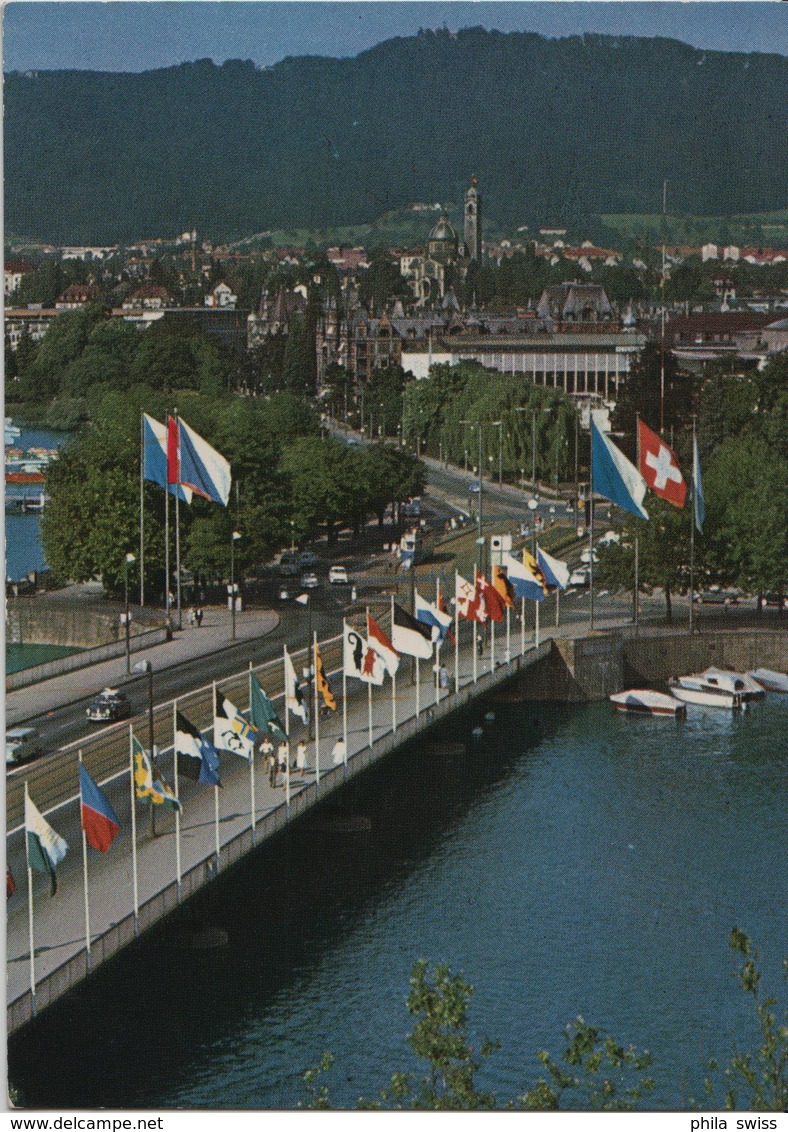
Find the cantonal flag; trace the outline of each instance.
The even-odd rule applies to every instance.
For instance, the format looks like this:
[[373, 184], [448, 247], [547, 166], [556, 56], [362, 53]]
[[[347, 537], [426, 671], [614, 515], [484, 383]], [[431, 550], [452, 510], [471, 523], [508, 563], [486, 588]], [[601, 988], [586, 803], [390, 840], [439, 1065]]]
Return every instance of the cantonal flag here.
[[659, 435], [647, 427], [642, 420], [639, 420], [639, 470], [647, 485], [655, 494], [671, 503], [678, 508], [683, 508], [687, 491], [687, 486], [674, 452], [662, 439]]
[[502, 622], [504, 617], [504, 604], [497, 590], [483, 574], [477, 570], [475, 576], [475, 584], [477, 589], [483, 596], [487, 614], [491, 621], [498, 623]]
[[395, 674], [399, 666], [400, 658], [391, 641], [377, 622], [371, 615], [367, 612], [367, 643], [370, 649], [374, 651], [384, 663], [386, 669], [391, 676]]
[[[449, 615], [441, 584], [438, 582], [437, 586], [436, 601], [436, 605], [439, 611], [444, 614]], [[453, 644], [455, 644], [455, 638], [453, 630], [449, 628], [446, 634], [447, 638]]]
[[507, 572], [505, 567], [493, 564], [493, 585], [505, 607], [514, 607], [514, 588], [508, 578]]
[[88, 845], [105, 854], [119, 831], [120, 825], [119, 820], [106, 796], [80, 762], [79, 769], [81, 812], [81, 821]]
[[417, 658], [428, 659], [432, 657], [433, 651], [432, 630], [430, 626], [418, 620], [395, 602], [393, 608], [392, 640], [397, 651]]
[[455, 599], [457, 606], [458, 616], [463, 619], [483, 623], [487, 620], [487, 615], [483, 596], [475, 585], [473, 585], [462, 576], [457, 573], [455, 585]]
[[56, 867], [64, 858], [68, 849], [67, 843], [51, 828], [25, 791], [25, 823], [28, 867], [46, 873], [50, 876], [52, 896], [57, 892]]

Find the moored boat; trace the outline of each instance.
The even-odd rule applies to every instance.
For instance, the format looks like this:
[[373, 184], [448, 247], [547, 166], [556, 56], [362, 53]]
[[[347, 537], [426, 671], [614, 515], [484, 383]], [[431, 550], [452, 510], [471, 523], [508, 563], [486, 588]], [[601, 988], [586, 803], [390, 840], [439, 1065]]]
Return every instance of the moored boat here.
[[632, 689], [608, 696], [617, 711], [627, 713], [670, 716], [677, 716], [686, 712], [686, 705], [672, 696], [647, 689]]
[[788, 674], [783, 673], [765, 668], [757, 668], [747, 673], [748, 676], [756, 681], [766, 691], [782, 693], [788, 693]]
[[[733, 709], [741, 708], [747, 700], [752, 699], [764, 694], [762, 688], [744, 674], [709, 668], [702, 673], [669, 679], [670, 693], [684, 703]], [[753, 685], [758, 688], [757, 694], [753, 690]]]

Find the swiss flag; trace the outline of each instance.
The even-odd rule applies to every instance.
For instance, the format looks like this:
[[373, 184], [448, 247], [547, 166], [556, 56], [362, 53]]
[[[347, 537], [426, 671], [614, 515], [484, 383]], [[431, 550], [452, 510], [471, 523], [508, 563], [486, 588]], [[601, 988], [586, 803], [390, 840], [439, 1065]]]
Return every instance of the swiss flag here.
[[483, 595], [486, 611], [489, 619], [497, 623], [502, 622], [504, 617], [504, 605], [498, 592], [486, 577], [477, 570], [475, 576], [475, 583], [477, 590]]
[[180, 481], [180, 451], [178, 421], [170, 415], [168, 421], [167, 444], [167, 465], [168, 467], [167, 478], [169, 484], [178, 484]]
[[639, 471], [652, 491], [679, 508], [683, 508], [687, 491], [687, 486], [674, 453], [661, 437], [646, 426], [643, 421], [639, 421]]

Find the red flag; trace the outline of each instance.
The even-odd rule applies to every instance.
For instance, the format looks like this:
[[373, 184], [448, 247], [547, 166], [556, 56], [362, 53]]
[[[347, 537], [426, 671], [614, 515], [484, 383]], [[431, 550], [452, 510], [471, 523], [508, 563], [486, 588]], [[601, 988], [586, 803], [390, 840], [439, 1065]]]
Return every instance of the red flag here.
[[679, 508], [683, 508], [687, 491], [687, 486], [674, 453], [661, 437], [650, 429], [640, 419], [639, 423], [639, 469], [649, 488], [656, 494]]
[[167, 479], [169, 484], [176, 484], [180, 482], [180, 463], [179, 432], [177, 419], [172, 417], [168, 417], [167, 448]]
[[[439, 611], [449, 616], [449, 612], [447, 608], [440, 583], [437, 584], [437, 593], [436, 604]], [[449, 629], [446, 634], [447, 639], [453, 644], [455, 643], [455, 638], [453, 632], [453, 630]]]
[[16, 889], [16, 884], [9, 865], [7, 868], [7, 899], [9, 899], [14, 893]]
[[498, 592], [489, 580], [477, 570], [475, 576], [475, 583], [477, 591], [481, 593], [483, 597], [487, 614], [492, 621], [499, 623], [503, 621], [504, 617], [504, 605]]
[[[367, 666], [374, 664], [375, 653], [380, 657], [389, 673], [393, 676], [398, 669], [400, 655], [394, 648], [391, 641], [380, 626], [371, 615], [367, 613], [368, 652], [364, 662], [364, 672], [371, 672], [372, 668]], [[367, 659], [371, 656], [371, 660]]]
[[484, 597], [477, 585], [473, 585], [457, 573], [456, 580], [455, 599], [457, 603], [458, 616], [463, 619], [483, 623], [488, 619]]

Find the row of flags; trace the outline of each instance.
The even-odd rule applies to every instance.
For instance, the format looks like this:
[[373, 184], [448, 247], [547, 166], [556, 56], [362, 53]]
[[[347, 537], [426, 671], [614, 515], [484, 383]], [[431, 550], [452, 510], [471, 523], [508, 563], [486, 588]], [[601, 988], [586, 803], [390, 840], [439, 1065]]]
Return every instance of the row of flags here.
[[[684, 508], [687, 492], [687, 484], [674, 451], [659, 435], [638, 418], [638, 467], [634, 465], [602, 430], [591, 412], [592, 476], [593, 490], [625, 510], [647, 521], [649, 516], [642, 504], [648, 489], [680, 509]], [[705, 511], [697, 438], [693, 430], [693, 488], [692, 495], [695, 527], [702, 534]]]
[[147, 414], [143, 414], [142, 434], [143, 438], [143, 478], [156, 483], [180, 499], [190, 504], [194, 494], [227, 507], [231, 488], [231, 468], [227, 460], [179, 417], [169, 416], [166, 425], [156, 420]]

